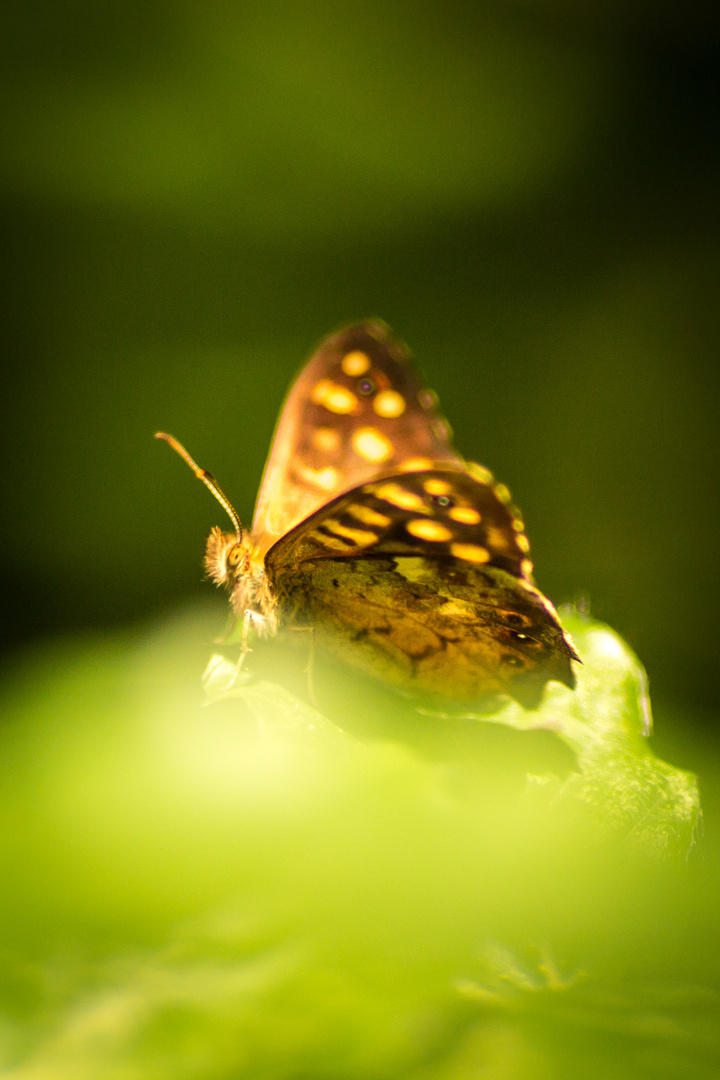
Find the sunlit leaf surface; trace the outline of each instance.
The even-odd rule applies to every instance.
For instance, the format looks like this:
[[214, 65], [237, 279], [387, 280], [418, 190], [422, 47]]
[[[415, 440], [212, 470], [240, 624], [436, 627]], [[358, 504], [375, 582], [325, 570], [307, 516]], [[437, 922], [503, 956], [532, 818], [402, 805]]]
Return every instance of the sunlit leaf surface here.
[[[230, 687], [220, 659], [208, 677], [211, 702], [204, 704], [200, 682], [213, 631], [203, 619], [178, 619], [141, 638], [82, 643], [20, 666], [6, 686], [10, 703], [0, 756], [3, 876], [1, 910], [4, 1074], [15, 1078], [320, 1076], [541, 1077], [548, 1075], [710, 1077], [719, 1052], [714, 862], [689, 855], [699, 805], [694, 778], [651, 755], [645, 734], [647, 706], [643, 669], [610, 629], [576, 615], [565, 618], [584, 661], [576, 692], [552, 685], [539, 711], [511, 706], [472, 719], [432, 717], [394, 699], [407, 724], [440, 726], [433, 744], [342, 729], [343, 715], [321, 708], [326, 682], [316, 687], [317, 705], [285, 685], [289, 662], [282, 651], [264, 656], [274, 680], [251, 672], [264, 658], [251, 653], [248, 673]], [[549, 760], [539, 737], [572, 750]], [[477, 732], [458, 754], [454, 732]]]

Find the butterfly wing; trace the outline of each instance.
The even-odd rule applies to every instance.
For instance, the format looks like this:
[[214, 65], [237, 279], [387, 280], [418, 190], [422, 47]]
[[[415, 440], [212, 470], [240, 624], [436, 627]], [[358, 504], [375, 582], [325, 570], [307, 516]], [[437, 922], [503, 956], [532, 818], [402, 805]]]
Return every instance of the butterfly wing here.
[[252, 530], [256, 544], [263, 550], [332, 498], [381, 474], [404, 469], [428, 468], [433, 462], [464, 463], [450, 445], [450, 429], [438, 410], [436, 396], [425, 387], [411, 363], [406, 349], [382, 322], [374, 321], [347, 328], [326, 339], [295, 380], [282, 408], [259, 492]]
[[518, 518], [493, 486], [450, 466], [381, 477], [328, 503], [275, 544], [266, 555], [266, 567], [285, 622], [314, 627], [320, 643], [353, 667], [415, 692], [470, 701], [502, 689], [530, 706], [537, 704], [548, 678], [575, 686], [570, 660], [579, 658], [564, 634], [552, 605], [532, 583], [527, 541]]

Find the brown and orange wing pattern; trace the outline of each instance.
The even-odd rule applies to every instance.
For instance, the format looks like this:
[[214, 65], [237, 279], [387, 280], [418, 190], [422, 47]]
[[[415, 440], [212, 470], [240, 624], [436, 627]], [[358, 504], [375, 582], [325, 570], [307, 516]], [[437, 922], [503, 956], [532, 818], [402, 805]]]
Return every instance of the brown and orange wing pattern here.
[[395, 471], [425, 469], [443, 461], [462, 469], [464, 462], [451, 446], [449, 426], [438, 410], [436, 396], [422, 383], [404, 347], [382, 322], [374, 321], [347, 328], [326, 339], [296, 379], [282, 408], [261, 485], [252, 528], [254, 539], [263, 550], [331, 499], [378, 476]]
[[274, 578], [282, 567], [324, 557], [343, 558], [374, 557], [386, 554], [410, 555], [421, 553], [429, 558], [444, 559], [453, 558], [475, 565], [492, 565], [518, 578], [530, 580], [532, 565], [528, 558], [529, 545], [514, 509], [499, 497], [495, 486], [477, 479], [468, 472], [446, 466], [439, 465], [426, 470], [385, 475], [352, 490], [329, 502], [278, 541], [266, 555], [265, 566]]
[[575, 681], [570, 662], [578, 657], [562, 630], [553, 607], [532, 583], [528, 549], [522, 523], [504, 499], [505, 490], [448, 466], [382, 477], [342, 495], [309, 517], [271, 548], [264, 562], [285, 623], [313, 627], [321, 645], [353, 667], [416, 693], [471, 700], [499, 691], [511, 693], [530, 706], [538, 702], [545, 682], [552, 677], [572, 687]]

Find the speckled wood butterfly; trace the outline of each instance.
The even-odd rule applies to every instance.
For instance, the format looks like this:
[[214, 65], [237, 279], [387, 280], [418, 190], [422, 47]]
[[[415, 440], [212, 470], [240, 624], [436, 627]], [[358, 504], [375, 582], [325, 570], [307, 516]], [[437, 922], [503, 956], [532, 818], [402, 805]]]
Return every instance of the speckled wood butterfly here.
[[213, 528], [206, 544], [205, 567], [211, 580], [230, 589], [233, 612], [243, 620], [244, 650], [250, 628], [273, 636], [282, 627], [313, 628], [316, 645], [360, 671], [415, 694], [471, 702], [505, 691], [529, 707], [537, 706], [549, 678], [574, 687], [571, 661], [580, 659], [559, 623], [554, 607], [533, 584], [524, 525], [505, 485], [496, 483], [489, 471], [460, 457], [451, 445], [449, 427], [438, 411], [436, 395], [422, 384], [404, 348], [381, 322], [369, 322], [344, 329], [326, 340], [301, 371], [282, 408], [260, 490], [251, 532], [244, 531], [234, 510], [210, 473], [200, 469], [174, 437], [158, 432], [180, 454], [220, 501], [234, 523], [234, 534]]

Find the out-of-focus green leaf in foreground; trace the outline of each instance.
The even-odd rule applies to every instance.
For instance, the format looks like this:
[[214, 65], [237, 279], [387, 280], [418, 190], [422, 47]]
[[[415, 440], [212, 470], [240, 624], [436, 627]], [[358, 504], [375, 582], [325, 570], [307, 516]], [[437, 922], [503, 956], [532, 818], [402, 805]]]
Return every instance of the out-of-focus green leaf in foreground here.
[[[171, 1080], [255, 1077], [412, 1077], [418, 1080], [717, 1077], [720, 1073], [720, 992], [718, 988], [717, 853], [692, 844], [699, 808], [695, 778], [653, 757], [642, 731], [647, 719], [642, 668], [615, 634], [595, 622], [565, 617], [583, 659], [575, 692], [550, 684], [541, 710], [526, 711], [513, 704], [474, 720], [440, 720], [399, 705], [418, 727], [446, 725], [449, 746], [456, 728], [513, 734], [508, 743], [429, 755], [399, 738], [358, 738], [275, 682], [262, 677], [221, 693], [222, 668], [215, 668], [212, 703], [204, 707], [199, 686], [209, 626], [199, 618], [179, 619], [140, 639], [89, 642], [26, 661], [5, 681], [6, 715], [0, 756], [2, 1005], [0, 1075], [15, 1080]], [[526, 755], [536, 734], [573, 751], [557, 775]]]

